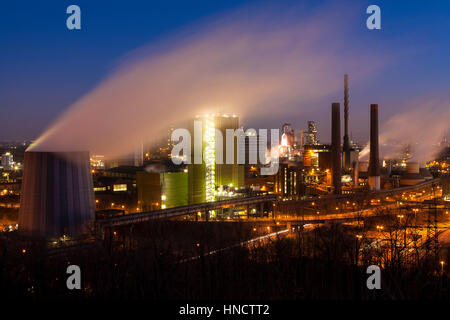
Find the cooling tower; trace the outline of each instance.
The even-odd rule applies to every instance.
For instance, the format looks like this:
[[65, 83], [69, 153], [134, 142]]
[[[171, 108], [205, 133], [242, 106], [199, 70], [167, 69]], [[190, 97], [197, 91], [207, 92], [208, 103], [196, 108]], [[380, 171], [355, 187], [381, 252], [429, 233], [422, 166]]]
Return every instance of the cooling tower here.
[[370, 157], [369, 166], [368, 179], [370, 190], [380, 190], [380, 176], [379, 153], [378, 120], [378, 104], [371, 104], [370, 109]]
[[19, 218], [19, 233], [36, 236], [56, 237], [64, 235], [76, 236], [85, 232], [89, 223], [94, 220], [95, 204], [92, 178], [90, 170], [89, 152], [25, 152], [23, 178], [20, 201]]
[[331, 147], [332, 157], [332, 178], [334, 190], [334, 194], [341, 194], [341, 147], [340, 140], [341, 142], [340, 119], [340, 103], [332, 103], [332, 143]]

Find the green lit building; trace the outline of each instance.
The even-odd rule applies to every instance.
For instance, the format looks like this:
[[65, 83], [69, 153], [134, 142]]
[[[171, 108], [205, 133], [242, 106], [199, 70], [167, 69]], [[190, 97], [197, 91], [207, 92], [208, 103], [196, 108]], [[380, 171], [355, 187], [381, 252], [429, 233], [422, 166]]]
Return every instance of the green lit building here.
[[[231, 129], [235, 130], [239, 128], [239, 118], [236, 116], [220, 115], [207, 115], [203, 116], [197, 116], [190, 124], [189, 129], [191, 133], [192, 141], [191, 162], [188, 166], [188, 183], [189, 187], [188, 196], [188, 200], [190, 204], [215, 201], [224, 196], [218, 192], [225, 187], [231, 187], [236, 189], [244, 187], [244, 165], [237, 164], [237, 156], [238, 140], [236, 136], [234, 138], [234, 160], [233, 164], [226, 164], [226, 129]], [[205, 155], [201, 164], [194, 164], [194, 121], [201, 121], [202, 133], [203, 137], [202, 144], [202, 155]], [[219, 164], [215, 162], [215, 158], [217, 150], [216, 139], [216, 128], [222, 133], [223, 141], [222, 146], [223, 164]]]
[[188, 203], [188, 172], [165, 172], [160, 174], [161, 190], [161, 208], [169, 208], [187, 205]]
[[176, 172], [144, 172], [137, 172], [136, 180], [138, 193], [138, 205], [141, 211], [149, 211], [187, 205], [188, 203], [188, 173], [184, 171]]

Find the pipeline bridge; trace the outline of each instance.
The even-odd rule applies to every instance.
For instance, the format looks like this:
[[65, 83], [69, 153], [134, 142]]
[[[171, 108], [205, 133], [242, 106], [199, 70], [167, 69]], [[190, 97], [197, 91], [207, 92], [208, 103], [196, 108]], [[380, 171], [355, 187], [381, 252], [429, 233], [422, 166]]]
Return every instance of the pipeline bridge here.
[[97, 221], [98, 226], [102, 228], [120, 226], [145, 222], [157, 219], [164, 219], [184, 216], [189, 215], [195, 215], [195, 217], [202, 216], [208, 221], [210, 211], [222, 209], [228, 209], [232, 215], [232, 208], [242, 206], [252, 206], [259, 205], [259, 213], [261, 214], [264, 209], [264, 205], [269, 205], [272, 207], [278, 200], [276, 195], [265, 195], [263, 196], [259, 196], [236, 198], [211, 202], [202, 203], [165, 209], [136, 213], [114, 217]]
[[[371, 201], [383, 198], [401, 195], [407, 192], [416, 192], [424, 190], [433, 191], [439, 183], [439, 179], [433, 179], [420, 184], [400, 188], [370, 192], [364, 192], [340, 195], [329, 195], [302, 199], [281, 201], [278, 196], [273, 194], [258, 196], [236, 198], [177, 207], [136, 213], [113, 217], [96, 221], [97, 226], [102, 230], [107, 228], [137, 224], [159, 219], [165, 219], [193, 215], [196, 220], [203, 217], [203, 221], [208, 221], [210, 212], [214, 210], [229, 210], [229, 217], [233, 218], [233, 208], [245, 206], [248, 213], [250, 206], [258, 208], [256, 215], [262, 217], [264, 208], [269, 208], [272, 213], [272, 218], [286, 214], [295, 214], [299, 216], [304, 214], [303, 210], [306, 208], [311, 208], [315, 210], [319, 208], [326, 209], [324, 212], [333, 212], [333, 218], [328, 213], [326, 216], [318, 215], [311, 219], [306, 219], [305, 223], [314, 223], [327, 220], [335, 220], [348, 221], [353, 220], [357, 217], [361, 218], [361, 213], [366, 211], [361, 208], [355, 208], [350, 212], [337, 212], [329, 209], [338, 203]], [[423, 205], [416, 201], [409, 204], [411, 205]], [[447, 208], [450, 204], [442, 202]]]
[[357, 210], [370, 203], [370, 201], [377, 201], [391, 197], [395, 197], [410, 192], [420, 192], [424, 191], [432, 193], [436, 191], [437, 187], [440, 183], [440, 179], [432, 179], [416, 185], [384, 190], [361, 192], [338, 195], [326, 195], [322, 196], [298, 199], [290, 199], [283, 201], [279, 201], [276, 207], [276, 215], [287, 215], [291, 214], [302, 215], [307, 208], [321, 213], [324, 212], [333, 212], [337, 206], [347, 202], [355, 204], [354, 209]]

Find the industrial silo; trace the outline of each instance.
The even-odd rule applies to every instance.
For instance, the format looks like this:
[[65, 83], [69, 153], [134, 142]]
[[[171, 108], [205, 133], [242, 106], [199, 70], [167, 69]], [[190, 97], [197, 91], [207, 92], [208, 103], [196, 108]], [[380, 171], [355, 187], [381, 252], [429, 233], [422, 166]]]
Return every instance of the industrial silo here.
[[89, 152], [35, 152], [31, 151], [25, 153], [23, 179], [21, 191], [19, 215], [19, 232], [23, 234], [50, 237], [56, 237], [64, 235], [77, 236], [87, 231], [90, 222], [94, 221], [95, 209], [95, 203], [92, 176], [90, 170]]
[[403, 174], [400, 180], [400, 185], [405, 186], [415, 185], [421, 183], [425, 181], [424, 177], [420, 174], [420, 167], [418, 162], [414, 162], [410, 161], [406, 163], [406, 166], [405, 171]]

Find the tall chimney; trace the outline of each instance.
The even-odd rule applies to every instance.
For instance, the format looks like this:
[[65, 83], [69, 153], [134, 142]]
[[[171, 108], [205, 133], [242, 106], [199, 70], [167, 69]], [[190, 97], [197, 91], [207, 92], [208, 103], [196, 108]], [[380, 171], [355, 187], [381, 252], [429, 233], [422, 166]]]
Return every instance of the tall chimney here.
[[345, 74], [344, 77], [344, 138], [343, 142], [344, 160], [344, 169], [349, 171], [350, 167], [350, 147], [348, 131], [348, 118], [349, 114], [348, 87], [348, 74]]
[[378, 104], [371, 104], [370, 109], [370, 152], [369, 169], [368, 173], [369, 177], [369, 186], [371, 190], [380, 190], [380, 177], [379, 156], [379, 152], [378, 119]]
[[340, 103], [332, 103], [332, 143], [331, 147], [332, 159], [332, 178], [334, 190], [334, 194], [341, 194], [341, 145], [340, 143], [341, 139], [340, 126]]

